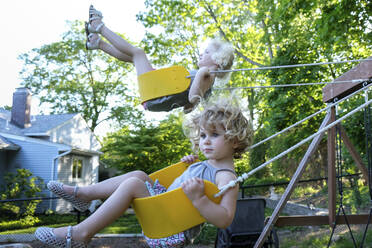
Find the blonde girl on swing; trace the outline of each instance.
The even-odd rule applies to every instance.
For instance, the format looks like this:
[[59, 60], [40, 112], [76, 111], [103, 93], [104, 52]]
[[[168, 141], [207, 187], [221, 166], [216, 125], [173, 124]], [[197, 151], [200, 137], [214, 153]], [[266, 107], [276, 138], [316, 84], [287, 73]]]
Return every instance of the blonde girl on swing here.
[[[234, 163], [234, 158], [240, 158], [252, 141], [253, 132], [250, 123], [244, 116], [238, 106], [229, 99], [220, 98], [200, 105], [205, 108], [200, 111], [194, 111], [184, 124], [185, 134], [191, 139], [195, 152], [200, 151], [207, 160], [196, 162], [198, 155], [190, 155], [183, 157], [182, 161], [190, 164], [181, 176], [177, 177], [167, 189], [159, 184], [157, 180], [153, 181], [147, 174], [141, 171], [133, 171], [92, 185], [80, 187], [65, 185], [59, 182], [52, 181], [48, 183], [48, 187], [53, 193], [70, 202], [77, 208], [83, 211], [88, 208], [92, 200], [105, 199], [104, 203], [86, 219], [80, 223], [73, 226], [56, 228], [41, 227], [36, 230], [35, 235], [41, 242], [56, 247], [67, 247], [67, 243], [74, 247], [86, 247], [94, 235], [120, 217], [133, 202], [136, 198], [142, 198], [171, 191], [180, 187], [192, 204], [206, 221], [220, 228], [226, 228], [231, 224], [235, 214], [238, 186], [227, 190], [222, 196], [219, 205], [205, 195], [203, 179], [211, 182], [220, 188], [236, 178]], [[171, 236], [159, 239], [146, 238], [150, 247], [179, 247], [186, 244], [194, 239], [200, 229], [196, 227]]]
[[[143, 102], [144, 109], [151, 111], [169, 111], [175, 108], [183, 107], [185, 113], [191, 112], [193, 108], [197, 105], [201, 98], [205, 98], [209, 95], [216, 78], [226, 78], [227, 72], [211, 73], [212, 71], [227, 70], [231, 68], [234, 58], [234, 48], [228, 43], [218, 40], [212, 40], [200, 56], [198, 63], [199, 70], [190, 70], [191, 81], [189, 86], [185, 91], [170, 95], [163, 96]], [[155, 70], [151, 64], [144, 51], [140, 48], [134, 46], [108, 28], [102, 21], [102, 14], [91, 5], [89, 11], [89, 22], [86, 22], [86, 31], [87, 37], [86, 48], [90, 50], [98, 49], [122, 61], [132, 63], [135, 67], [138, 76]], [[109, 43], [102, 40], [99, 35], [104, 37]], [[156, 85], [151, 87], [157, 87]]]

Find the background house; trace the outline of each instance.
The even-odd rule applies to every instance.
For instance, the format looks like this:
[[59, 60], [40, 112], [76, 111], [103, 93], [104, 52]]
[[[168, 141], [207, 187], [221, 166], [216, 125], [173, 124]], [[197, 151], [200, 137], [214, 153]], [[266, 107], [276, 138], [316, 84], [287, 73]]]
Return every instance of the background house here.
[[[30, 170], [34, 176], [40, 176], [46, 183], [51, 180], [57, 180], [63, 183], [71, 185], [87, 185], [98, 181], [100, 145], [96, 137], [80, 114], [36, 115], [31, 116], [31, 92], [26, 88], [17, 88], [13, 95], [13, 105], [11, 111], [0, 108], [0, 182], [3, 182], [4, 173], [9, 172], [13, 172], [19, 168], [24, 168]], [[71, 205], [65, 201], [61, 200], [52, 200], [42, 203], [39, 210], [42, 211], [49, 208], [55, 211], [64, 212], [71, 210]], [[52, 196], [49, 191], [42, 192], [47, 196]]]

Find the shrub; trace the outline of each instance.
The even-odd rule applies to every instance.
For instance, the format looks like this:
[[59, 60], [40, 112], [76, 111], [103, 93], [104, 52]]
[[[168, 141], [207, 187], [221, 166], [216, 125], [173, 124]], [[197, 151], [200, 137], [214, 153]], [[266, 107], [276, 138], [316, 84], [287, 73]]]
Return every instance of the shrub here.
[[[0, 199], [5, 200], [36, 197], [38, 193], [42, 191], [44, 183], [42, 179], [38, 177], [34, 177], [30, 171], [26, 169], [17, 169], [16, 173], [7, 173], [4, 177], [4, 183], [0, 191]], [[9, 219], [12, 220], [12, 225], [29, 226], [39, 222], [38, 218], [34, 216], [36, 208], [40, 200], [32, 200], [34, 201], [29, 201], [7, 202], [0, 205], [0, 215], [3, 220]], [[18, 221], [13, 221], [16, 219]]]

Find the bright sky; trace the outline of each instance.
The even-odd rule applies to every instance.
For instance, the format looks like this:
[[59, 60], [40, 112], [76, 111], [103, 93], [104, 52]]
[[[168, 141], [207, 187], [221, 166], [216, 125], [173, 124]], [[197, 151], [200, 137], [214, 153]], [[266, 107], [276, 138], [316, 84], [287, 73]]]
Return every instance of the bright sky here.
[[47, 44], [61, 40], [61, 36], [67, 29], [66, 20], [87, 20], [89, 6], [92, 4], [103, 13], [104, 21], [114, 30], [118, 32], [127, 34], [133, 41], [138, 41], [143, 37], [144, 29], [142, 25], [136, 22], [135, 14], [144, 9], [143, 1], [124, 1], [102, 0], [66, 0], [62, 1], [52, 0], [18, 0], [16, 1], [0, 1], [0, 8], [3, 12], [0, 16], [0, 23], [2, 23], [0, 44], [1, 50], [0, 68], [1, 72], [0, 106], [11, 105], [13, 91], [20, 86], [19, 72], [22, 67], [22, 62], [16, 58], [21, 54], [29, 51], [33, 48], [38, 48], [45, 44]]
[[[1, 74], [0, 93], [0, 107], [6, 105], [12, 106], [12, 95], [15, 89], [20, 86], [19, 72], [23, 66], [22, 62], [16, 58], [21, 54], [27, 52], [34, 48], [38, 48], [45, 44], [47, 44], [61, 40], [62, 34], [67, 31], [66, 21], [81, 20], [87, 20], [88, 16], [88, 12], [90, 4], [103, 13], [104, 21], [113, 30], [120, 33], [124, 33], [130, 37], [132, 41], [140, 41], [143, 37], [144, 33], [144, 29], [141, 24], [136, 22], [136, 15], [139, 11], [144, 10], [144, 4], [142, 0], [131, 1], [127, 0], [122, 1], [106, 0], [66, 0], [62, 1], [52, 0], [17, 0], [15, 1], [0, 1], [0, 10], [1, 8], [0, 23], [2, 23], [0, 45], [1, 49], [0, 70]], [[34, 95], [31, 112], [35, 115], [39, 112], [37, 104], [37, 100]]]

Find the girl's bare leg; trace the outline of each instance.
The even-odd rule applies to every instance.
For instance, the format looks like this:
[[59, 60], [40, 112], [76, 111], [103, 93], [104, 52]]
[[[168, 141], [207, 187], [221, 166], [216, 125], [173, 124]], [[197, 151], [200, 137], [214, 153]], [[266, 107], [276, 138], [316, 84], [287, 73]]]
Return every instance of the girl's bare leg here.
[[133, 57], [128, 56], [128, 55], [121, 52], [110, 44], [102, 40], [97, 33], [92, 33], [87, 36], [88, 43], [89, 41], [89, 47], [87, 44], [87, 48], [91, 50], [98, 49], [99, 49], [112, 56], [120, 60], [125, 62], [129, 62], [133, 63], [132, 58]]
[[[82, 222], [74, 226], [73, 225], [72, 239], [78, 241], [89, 242], [94, 235], [120, 217], [130, 205], [134, 198], [140, 198], [149, 196], [149, 193], [145, 184], [142, 180], [136, 177], [131, 177], [118, 184], [121, 179], [115, 178], [104, 181], [102, 185], [96, 184], [96, 186], [106, 187], [111, 183], [117, 186], [116, 190], [111, 195], [95, 212]], [[54, 233], [57, 237], [65, 237], [67, 232], [67, 227], [53, 229]], [[96, 187], [95, 190], [96, 190], [100, 187]]]
[[[132, 62], [136, 68], [137, 74], [138, 76], [146, 72], [154, 70], [144, 51], [139, 48], [134, 46], [112, 31], [107, 27], [104, 24], [100, 29], [99, 33], [109, 41], [117, 50], [131, 58], [128, 62]], [[103, 22], [98, 19], [90, 22], [90, 25], [95, 29]]]
[[[153, 184], [153, 181], [149, 178], [147, 174], [141, 171], [133, 171], [119, 176], [113, 177], [93, 185], [79, 187], [77, 194], [77, 198], [86, 202], [93, 200], [100, 199], [105, 199], [111, 196], [120, 185], [130, 178], [135, 178], [139, 180], [143, 183], [147, 181]], [[73, 194], [74, 188], [73, 186], [63, 185], [65, 192], [69, 194]]]
[[140, 75], [146, 72], [154, 70], [153, 69], [153, 68], [147, 57], [147, 56], [143, 50], [139, 48], [132, 45], [121, 37], [115, 33], [105, 26], [104, 25], [101, 29], [101, 35], [107, 39], [115, 48], [131, 57], [132, 58], [132, 62], [136, 68], [137, 74], [138, 75]]
[[127, 55], [128, 54], [123, 53], [110, 44], [105, 42], [101, 40], [100, 39], [99, 45], [99, 49], [100, 49], [106, 53], [122, 61], [127, 62], [133, 63], [132, 57]]

